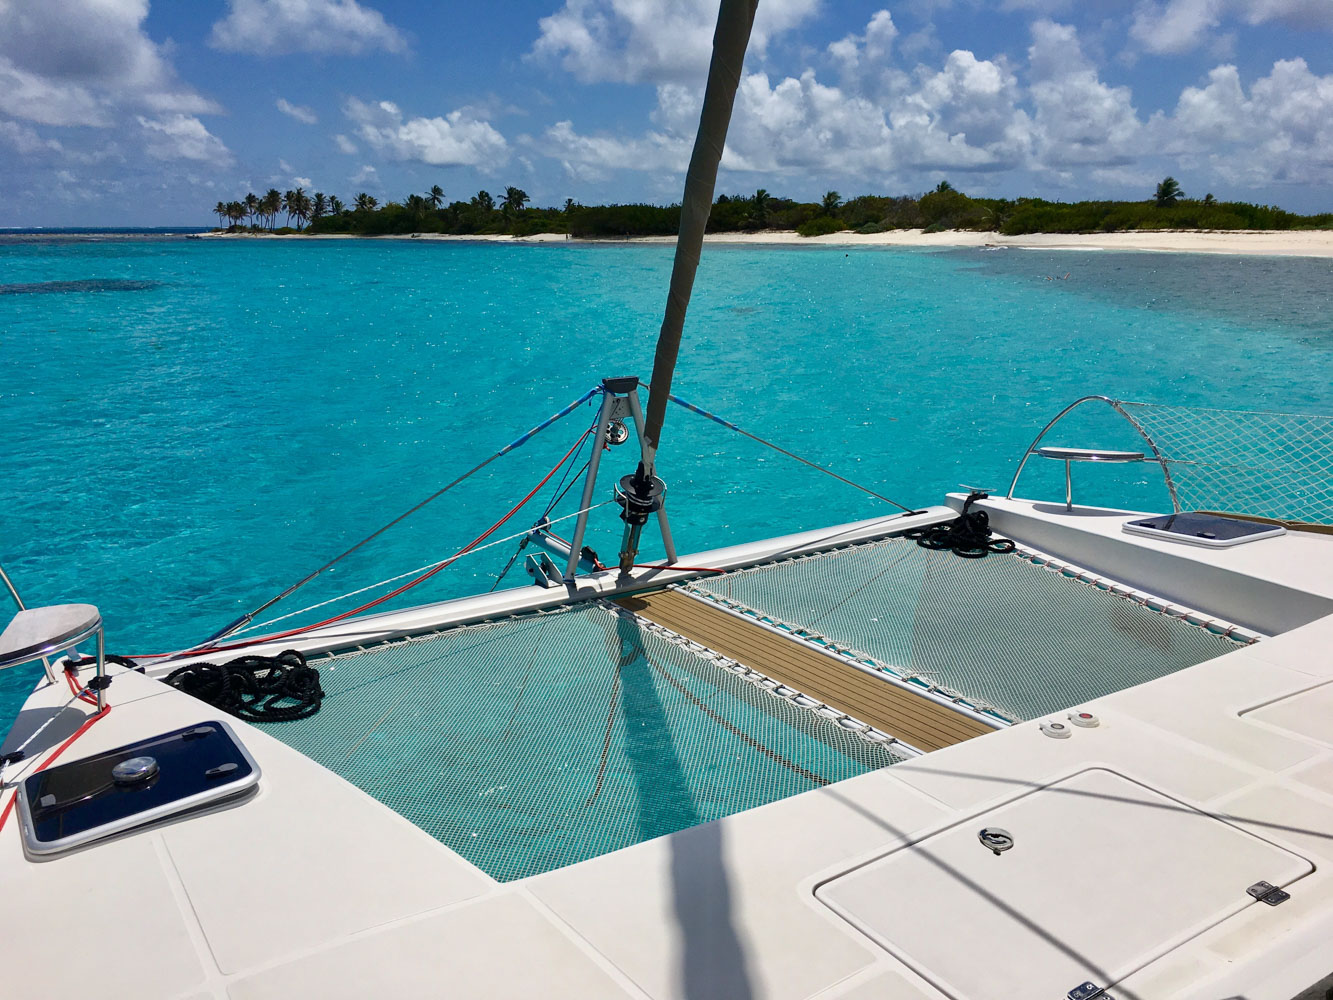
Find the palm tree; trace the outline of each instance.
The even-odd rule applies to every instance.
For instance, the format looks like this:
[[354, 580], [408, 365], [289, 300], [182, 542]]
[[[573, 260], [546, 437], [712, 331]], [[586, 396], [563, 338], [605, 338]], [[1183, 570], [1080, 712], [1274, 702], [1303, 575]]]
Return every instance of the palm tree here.
[[282, 195], [276, 188], [270, 188], [261, 201], [260, 210], [268, 219], [268, 229], [273, 229], [276, 225], [276, 215], [282, 208]]
[[833, 216], [842, 203], [842, 200], [838, 192], [830, 190], [824, 195], [821, 203], [821, 207], [824, 215]]
[[504, 205], [506, 209], [515, 212], [520, 211], [530, 199], [527, 193], [521, 189], [513, 186], [507, 186], [504, 199]]
[[947, 193], [957, 191], [947, 180], [941, 180], [935, 189], [936, 193]]
[[431, 208], [437, 210], [441, 207], [444, 199], [444, 193], [442, 189], [439, 185], [433, 185], [430, 189], [427, 196], [427, 200]]
[[377, 206], [377, 200], [364, 191], [356, 195], [354, 201], [355, 210], [360, 211], [373, 211]]
[[330, 196], [329, 201], [329, 210], [331, 215], [341, 215], [345, 209], [344, 203], [336, 196]]
[[225, 225], [224, 220], [227, 214], [227, 205], [219, 199], [213, 211], [219, 218], [219, 226], [221, 229]]
[[759, 188], [756, 192], [752, 199], [753, 207], [753, 216], [755, 221], [759, 226], [763, 226], [767, 224], [767, 218], [770, 196], [766, 189]]
[[235, 201], [227, 203], [227, 215], [231, 222], [233, 227], [242, 219], [246, 216], [246, 209], [244, 204], [239, 201]]
[[570, 214], [577, 204], [573, 198], [567, 198], [564, 209], [566, 215]]
[[1167, 207], [1175, 205], [1179, 199], [1185, 197], [1184, 193], [1179, 184], [1173, 177], [1168, 176], [1158, 184], [1155, 195], [1157, 207]]
[[244, 203], [247, 210], [247, 218], [253, 219], [257, 213], [259, 204], [259, 199], [252, 191], [245, 196]]
[[484, 190], [480, 190], [471, 200], [472, 205], [481, 208], [484, 212], [489, 213], [494, 210], [494, 200], [491, 194]]
[[323, 192], [316, 192], [312, 203], [310, 216], [312, 221], [317, 220], [325, 215], [328, 210], [328, 202], [326, 196]]
[[410, 194], [405, 201], [405, 207], [413, 221], [414, 225], [420, 225], [425, 216], [430, 203], [428, 199], [416, 194]]
[[1216, 199], [1212, 193], [1208, 193], [1203, 200], [1203, 205], [1209, 207], [1216, 206]]
[[285, 200], [285, 207], [288, 214], [289, 225], [292, 218], [297, 221], [296, 229], [300, 231], [303, 221], [309, 218], [310, 210], [310, 201], [303, 188], [299, 187], [286, 193]]

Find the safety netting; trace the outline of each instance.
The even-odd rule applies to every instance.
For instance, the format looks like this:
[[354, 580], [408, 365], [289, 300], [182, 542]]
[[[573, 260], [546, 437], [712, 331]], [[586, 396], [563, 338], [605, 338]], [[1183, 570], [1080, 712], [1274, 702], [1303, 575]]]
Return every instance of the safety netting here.
[[776, 696], [702, 654], [647, 628], [626, 611], [597, 603], [444, 632], [315, 661], [326, 694], [320, 714], [270, 729], [280, 739], [343, 776], [501, 881], [537, 874], [900, 761], [888, 746], [865, 739], [819, 714]]
[[1239, 411], [1159, 405], [1120, 401], [1114, 405], [1137, 425], [1162, 458], [1182, 510], [1204, 509], [1256, 514], [1278, 519], [1333, 524], [1333, 417], [1285, 413]]
[[1232, 639], [1043, 567], [1017, 554], [994, 554], [982, 559], [962, 559], [947, 551], [926, 549], [907, 539], [890, 539], [736, 571], [690, 583], [689, 590], [826, 644], [906, 678], [914, 678], [1018, 721], [1066, 709], [1091, 699], [1163, 676], [1237, 648]]

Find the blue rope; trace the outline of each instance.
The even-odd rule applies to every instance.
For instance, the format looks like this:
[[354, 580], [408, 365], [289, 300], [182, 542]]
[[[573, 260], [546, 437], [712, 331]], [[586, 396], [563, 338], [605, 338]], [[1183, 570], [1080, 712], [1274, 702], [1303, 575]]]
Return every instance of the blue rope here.
[[581, 397], [537, 425], [509, 444], [503, 447], [494, 457], [499, 457], [521, 446], [538, 433], [573, 411], [590, 399], [604, 390], [600, 385], [591, 389]]
[[668, 394], [668, 399], [695, 413], [703, 416], [729, 429], [743, 433], [738, 426], [700, 407], [672, 394]]

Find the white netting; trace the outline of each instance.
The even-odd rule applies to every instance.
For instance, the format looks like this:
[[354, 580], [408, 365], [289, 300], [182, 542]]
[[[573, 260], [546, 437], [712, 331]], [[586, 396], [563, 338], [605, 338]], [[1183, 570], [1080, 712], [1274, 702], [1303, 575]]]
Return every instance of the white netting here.
[[868, 742], [838, 723], [788, 701], [649, 629], [621, 610], [598, 603], [450, 631], [315, 661], [326, 697], [318, 715], [269, 727], [269, 732], [347, 779], [501, 881], [533, 875], [901, 761], [891, 746]]
[[1181, 510], [1203, 509], [1253, 514], [1275, 518], [1320, 523], [1333, 523], [1333, 417], [1283, 413], [1235, 411], [1120, 402], [1113, 404], [1137, 424], [1156, 447], [1167, 467]]
[[909, 540], [897, 538], [736, 571], [691, 582], [688, 589], [792, 629], [816, 634], [904, 677], [920, 677], [975, 704], [988, 704], [1010, 719], [1028, 719], [1070, 708], [1088, 700], [1146, 682], [1236, 649], [1237, 642], [1009, 554], [963, 560], [946, 551], [927, 550]]

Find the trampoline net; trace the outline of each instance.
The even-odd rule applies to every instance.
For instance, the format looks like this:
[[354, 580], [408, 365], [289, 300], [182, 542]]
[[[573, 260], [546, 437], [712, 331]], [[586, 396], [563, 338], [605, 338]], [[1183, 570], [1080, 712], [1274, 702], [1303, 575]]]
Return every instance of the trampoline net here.
[[1084, 701], [1148, 681], [1238, 648], [1234, 642], [1193, 625], [1031, 564], [1015, 555], [992, 555], [983, 559], [961, 559], [946, 551], [931, 551], [903, 538], [884, 541], [752, 568], [694, 582], [689, 589], [791, 628], [817, 633], [905, 677], [918, 676], [971, 701], [992, 707], [1012, 719], [1026, 719], [1074, 707]]
[[897, 762], [901, 758], [826, 719], [769, 693], [695, 652], [642, 628], [632, 616], [608, 605], [597, 604], [446, 632], [317, 661], [326, 695], [321, 713], [304, 720], [273, 726], [269, 732], [351, 781], [501, 881], [537, 874]]

